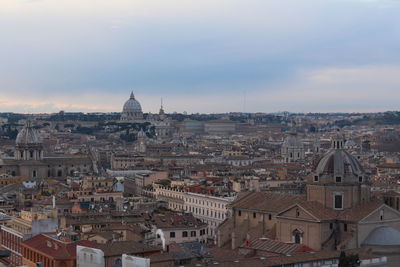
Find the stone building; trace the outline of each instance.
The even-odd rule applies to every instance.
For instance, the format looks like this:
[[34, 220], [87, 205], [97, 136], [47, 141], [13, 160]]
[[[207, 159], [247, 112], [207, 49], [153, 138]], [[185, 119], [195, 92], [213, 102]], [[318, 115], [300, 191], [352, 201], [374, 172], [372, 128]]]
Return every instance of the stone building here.
[[55, 177], [65, 177], [69, 175], [73, 175], [75, 171], [82, 172], [93, 172], [93, 164], [89, 155], [63, 155], [51, 157], [47, 157], [45, 156], [39, 132], [33, 127], [32, 122], [28, 120], [22, 130], [18, 134], [16, 140], [16, 145], [14, 155], [14, 159], [0, 159], [0, 174], [4, 174], [14, 176], [22, 176], [26, 179], [34, 180]]
[[305, 157], [305, 152], [304, 145], [298, 137], [296, 133], [290, 133], [285, 139], [282, 145], [281, 154], [284, 162], [287, 163], [303, 161]]
[[344, 137], [339, 134], [332, 138], [332, 146], [325, 156], [321, 158], [315, 170], [308, 178], [306, 195], [295, 196], [272, 193], [247, 193], [239, 197], [232, 205], [233, 216], [224, 222], [218, 229], [218, 245], [236, 248], [241, 245], [244, 241], [263, 236], [283, 242], [303, 244], [316, 251], [325, 250], [360, 248], [374, 229], [383, 226], [389, 227], [396, 231], [400, 230], [400, 212], [390, 207], [379, 200], [371, 198], [368, 178], [359, 162], [349, 153], [344, 148]]

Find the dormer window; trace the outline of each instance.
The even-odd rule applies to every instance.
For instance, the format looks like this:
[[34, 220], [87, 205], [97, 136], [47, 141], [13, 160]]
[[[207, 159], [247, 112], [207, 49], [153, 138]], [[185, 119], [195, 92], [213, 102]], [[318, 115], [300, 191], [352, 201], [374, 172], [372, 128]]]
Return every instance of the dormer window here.
[[319, 176], [317, 175], [315, 176], [314, 177], [314, 182], [318, 182], [319, 180]]
[[336, 183], [341, 183], [342, 181], [342, 177], [340, 176], [336, 176], [335, 181], [336, 179]]

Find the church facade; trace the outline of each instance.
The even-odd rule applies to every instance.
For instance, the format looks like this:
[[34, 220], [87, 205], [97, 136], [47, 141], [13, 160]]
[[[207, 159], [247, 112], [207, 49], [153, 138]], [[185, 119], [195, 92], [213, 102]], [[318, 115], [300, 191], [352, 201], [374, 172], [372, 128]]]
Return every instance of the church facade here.
[[72, 176], [76, 172], [93, 172], [93, 165], [92, 161], [88, 155], [63, 155], [55, 157], [48, 157], [44, 156], [43, 145], [38, 131], [33, 127], [32, 123], [29, 119], [26, 124], [18, 134], [16, 140], [16, 145], [13, 159], [8, 158], [0, 159], [0, 174], [13, 177], [24, 177], [25, 179], [32, 180], [58, 177], [60, 178], [64, 178], [69, 175]]
[[[261, 192], [255, 193], [249, 192], [237, 199], [232, 205], [232, 212], [233, 216], [220, 225], [218, 232], [218, 246], [223, 247], [238, 248], [258, 238], [262, 238], [289, 243], [301, 244], [315, 251], [328, 250], [339, 250], [366, 247], [372, 244], [367, 240], [374, 239], [377, 231], [392, 232], [400, 233], [400, 212], [384, 204], [382, 200], [372, 198], [370, 192], [370, 185], [368, 178], [359, 162], [349, 153], [344, 148], [344, 137], [339, 134], [332, 138], [332, 147], [320, 161], [314, 171], [308, 178], [306, 195], [286, 195], [274, 193]], [[400, 250], [400, 240], [393, 246]]]

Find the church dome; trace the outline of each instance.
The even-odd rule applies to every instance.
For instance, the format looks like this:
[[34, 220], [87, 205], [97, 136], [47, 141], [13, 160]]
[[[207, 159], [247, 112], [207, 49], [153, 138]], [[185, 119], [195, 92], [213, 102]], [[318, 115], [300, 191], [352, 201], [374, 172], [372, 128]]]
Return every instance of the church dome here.
[[41, 145], [41, 141], [40, 136], [37, 130], [33, 128], [31, 122], [28, 120], [26, 124], [23, 129], [19, 132], [16, 138], [16, 144], [17, 146], [26, 145]]
[[345, 141], [342, 135], [338, 134], [332, 138], [332, 146], [331, 150], [326, 153], [320, 160], [315, 170], [315, 175], [322, 177], [333, 177], [340, 176], [344, 178], [356, 178], [358, 179], [364, 175], [363, 169], [361, 165], [357, 159], [347, 151], [344, 148]]
[[373, 230], [367, 237], [362, 244], [362, 245], [371, 246], [400, 246], [400, 232], [395, 229], [391, 227], [386, 226], [382, 226]]
[[358, 160], [353, 157], [350, 153], [344, 150], [334, 149], [330, 151], [320, 160], [316, 169], [316, 173], [319, 175], [336, 174], [342, 174], [346, 176], [353, 175], [357, 177], [363, 173], [363, 169]]
[[142, 112], [142, 109], [140, 104], [135, 98], [133, 92], [132, 92], [129, 99], [126, 101], [123, 107], [123, 112]]
[[143, 115], [141, 106], [139, 102], [135, 99], [133, 92], [132, 92], [129, 99], [125, 102], [121, 116], [121, 120], [123, 121], [132, 122], [138, 121], [143, 119]]

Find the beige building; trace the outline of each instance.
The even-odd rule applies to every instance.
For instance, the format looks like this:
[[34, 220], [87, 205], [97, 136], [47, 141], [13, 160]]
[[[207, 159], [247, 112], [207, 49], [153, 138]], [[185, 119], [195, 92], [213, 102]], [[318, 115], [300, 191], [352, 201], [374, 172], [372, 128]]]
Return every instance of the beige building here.
[[233, 248], [237, 248], [246, 240], [250, 240], [256, 237], [268, 237], [282, 242], [303, 244], [316, 251], [358, 248], [364, 245], [375, 229], [385, 226], [388, 231], [398, 232], [400, 228], [400, 212], [388, 206], [379, 200], [370, 198], [370, 185], [368, 178], [359, 162], [344, 149], [344, 138], [339, 134], [332, 139], [332, 148], [319, 162], [317, 167], [309, 178], [307, 186], [307, 194], [303, 196], [295, 196], [270, 193], [244, 193], [232, 206], [233, 216], [224, 222], [218, 229], [218, 246], [224, 246], [229, 244]]
[[143, 163], [144, 161], [144, 157], [135, 153], [121, 152], [119, 153], [113, 153], [111, 157], [111, 168], [114, 170], [125, 170], [130, 169], [138, 165], [138, 163]]
[[111, 191], [113, 187], [114, 179], [112, 178], [107, 177], [89, 176], [85, 176], [82, 178], [82, 182], [81, 186], [82, 190], [101, 191]]
[[204, 123], [204, 130], [207, 134], [214, 135], [225, 135], [233, 133], [236, 131], [236, 123], [232, 121], [225, 119], [219, 119], [221, 120], [216, 120], [208, 121]]
[[206, 242], [207, 238], [206, 232], [207, 224], [196, 218], [191, 215], [158, 215], [153, 218], [155, 227], [153, 230], [156, 235], [155, 243], [158, 245], [162, 245], [164, 249], [170, 244], [175, 243], [180, 243], [196, 241], [202, 243]]

